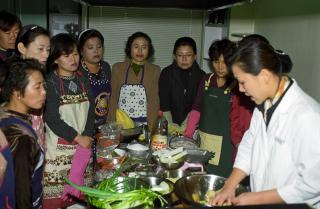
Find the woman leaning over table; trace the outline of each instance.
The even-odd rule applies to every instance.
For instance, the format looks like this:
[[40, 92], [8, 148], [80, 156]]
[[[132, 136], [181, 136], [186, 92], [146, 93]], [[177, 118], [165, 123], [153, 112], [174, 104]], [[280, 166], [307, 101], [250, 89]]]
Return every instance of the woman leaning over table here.
[[110, 111], [108, 117], [108, 121], [115, 121], [116, 109], [120, 108], [125, 111], [134, 121], [147, 124], [151, 128], [156, 118], [159, 107], [158, 84], [160, 73], [160, 67], [149, 62], [148, 60], [152, 57], [154, 50], [151, 39], [148, 35], [142, 32], [136, 32], [129, 37], [126, 44], [125, 52], [127, 57], [125, 61], [113, 65], [111, 82], [112, 88], [112, 93], [110, 102]]
[[[252, 99], [257, 105], [254, 111], [249, 129], [245, 134], [240, 144], [232, 172], [221, 192], [211, 201], [212, 205], [221, 205], [226, 202], [236, 205], [270, 204], [281, 203], [307, 203], [320, 209], [320, 140], [320, 105], [300, 88], [295, 80], [283, 73], [278, 53], [271, 45], [257, 40], [253, 40], [245, 44], [241, 45], [234, 56], [232, 71], [239, 84], [239, 89]], [[237, 184], [248, 175], [250, 175], [251, 192], [244, 193], [235, 198], [235, 189]]]

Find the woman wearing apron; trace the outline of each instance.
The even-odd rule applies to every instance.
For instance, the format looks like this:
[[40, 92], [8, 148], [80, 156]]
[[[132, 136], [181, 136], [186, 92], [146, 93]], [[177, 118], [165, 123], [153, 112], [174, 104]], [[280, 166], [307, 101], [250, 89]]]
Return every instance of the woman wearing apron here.
[[154, 51], [150, 37], [146, 34], [141, 32], [136, 32], [128, 38], [125, 51], [128, 58], [123, 62], [115, 64], [112, 69], [112, 78], [111, 82], [112, 86], [112, 92], [110, 104], [110, 112], [108, 116], [108, 121], [115, 121], [116, 108], [120, 108], [125, 111], [134, 121], [147, 124], [151, 128], [157, 116], [157, 113], [159, 109], [158, 83], [160, 72], [160, 67], [152, 64], [147, 61], [153, 55]]
[[198, 90], [198, 94], [187, 122], [187, 127], [185, 131], [185, 136], [192, 137], [197, 126], [199, 125], [200, 142], [200, 147], [208, 150], [214, 153], [214, 157], [209, 162], [207, 167], [208, 172], [221, 176], [228, 177], [232, 169], [234, 156], [238, 145], [244, 133], [249, 126], [251, 116], [251, 112], [253, 107], [249, 99], [237, 91], [237, 83], [229, 74], [225, 61], [228, 57], [232, 55], [235, 49], [235, 44], [226, 39], [213, 42], [209, 49], [209, 55], [214, 69], [214, 73], [206, 75], [201, 82]]
[[107, 116], [109, 107], [109, 103], [111, 92], [111, 71], [110, 66], [107, 62], [103, 61], [104, 39], [101, 33], [94, 29], [87, 29], [80, 33], [78, 40], [79, 40], [79, 48], [81, 55], [81, 64], [80, 68], [82, 72], [90, 81], [91, 89], [95, 99], [95, 128], [102, 124], [106, 123]]
[[90, 89], [88, 80], [78, 71], [79, 61], [79, 54], [77, 48], [76, 41], [70, 36], [66, 34], [58, 34], [52, 38], [51, 45], [51, 52], [48, 61], [50, 72], [47, 78], [47, 90], [48, 94], [45, 111], [46, 142], [47, 142], [46, 161], [44, 180], [44, 193], [45, 197], [44, 208], [59, 208], [75, 204], [68, 199], [73, 197], [80, 198], [80, 193], [65, 185], [64, 178], [67, 178], [78, 184], [90, 184], [92, 180], [92, 176], [91, 169], [87, 169], [91, 154], [91, 144], [94, 131], [94, 102]]

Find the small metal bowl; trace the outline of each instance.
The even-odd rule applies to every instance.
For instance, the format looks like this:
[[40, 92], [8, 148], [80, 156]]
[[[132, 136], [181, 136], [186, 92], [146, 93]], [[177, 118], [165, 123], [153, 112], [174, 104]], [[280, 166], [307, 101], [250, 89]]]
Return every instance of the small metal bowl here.
[[139, 149], [133, 149], [132, 145], [135, 145], [133, 144], [129, 144], [127, 147], [129, 154], [130, 157], [135, 158], [141, 159], [143, 158], [147, 158], [147, 157], [149, 154], [149, 149], [147, 146], [146, 149], [141, 150]]
[[175, 169], [173, 170], [166, 170], [163, 175], [164, 177], [165, 178], [170, 181], [174, 183], [181, 178], [185, 176], [187, 176], [191, 175], [191, 172], [190, 172], [186, 170], [179, 169]]
[[159, 165], [167, 170], [172, 170], [180, 168], [184, 163], [185, 161], [185, 156], [180, 158], [175, 162], [171, 163], [162, 162], [159, 157], [155, 156], [154, 155], [154, 159], [158, 165]]

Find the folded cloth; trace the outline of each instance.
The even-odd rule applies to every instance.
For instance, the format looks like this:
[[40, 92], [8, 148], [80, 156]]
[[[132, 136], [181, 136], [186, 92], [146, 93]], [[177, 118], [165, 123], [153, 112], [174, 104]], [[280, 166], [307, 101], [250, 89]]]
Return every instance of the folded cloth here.
[[184, 136], [191, 138], [192, 138], [198, 124], [200, 119], [200, 112], [195, 110], [192, 110], [189, 115], [187, 122], [185, 131], [184, 132]]
[[[75, 153], [73, 157], [72, 162], [71, 168], [69, 174], [69, 180], [76, 184], [81, 185], [85, 184], [84, 183], [84, 174], [85, 172], [91, 156], [91, 149], [86, 148], [82, 147], [79, 145], [77, 145]], [[80, 191], [74, 188], [69, 185], [65, 185], [64, 190], [62, 194], [61, 199], [65, 201], [70, 200], [70, 196], [74, 197], [79, 198], [81, 194]]]

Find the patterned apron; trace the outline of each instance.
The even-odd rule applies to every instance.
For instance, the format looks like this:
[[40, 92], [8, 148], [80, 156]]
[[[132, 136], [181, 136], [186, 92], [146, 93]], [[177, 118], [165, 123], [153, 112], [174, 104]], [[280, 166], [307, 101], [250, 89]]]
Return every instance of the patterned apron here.
[[[64, 178], [68, 178], [70, 169], [71, 169], [72, 159], [76, 149], [76, 143], [71, 143], [64, 139], [56, 135], [50, 128], [47, 124], [45, 124], [46, 130], [46, 141], [47, 145], [46, 158], [47, 162], [46, 162], [44, 178], [44, 199], [57, 199], [57, 202], [60, 202], [60, 197], [65, 185]], [[79, 79], [82, 90], [82, 93], [77, 95], [66, 95], [64, 91], [63, 85], [63, 81], [64, 80], [60, 79], [60, 90], [62, 94], [60, 98], [60, 103], [59, 112], [61, 119], [76, 130], [79, 134], [84, 131], [87, 119], [87, 115], [89, 108], [89, 101], [88, 96], [83, 83]], [[91, 169], [87, 169], [91, 166], [87, 166], [85, 185], [89, 184], [92, 180], [92, 176]], [[78, 79], [79, 75], [76, 75]]]
[[207, 166], [208, 172], [219, 176], [228, 177], [232, 169], [233, 165], [232, 161], [233, 153], [233, 148], [230, 137], [230, 111], [231, 107], [230, 100], [230, 93], [231, 89], [235, 86], [234, 82], [226, 89], [219, 88], [213, 87], [209, 87], [210, 81], [213, 73], [206, 82], [205, 87], [205, 93], [201, 114], [199, 126], [199, 131], [201, 142], [200, 147], [216, 154], [209, 162]]
[[120, 90], [120, 94], [119, 98], [118, 103], [119, 108], [123, 110], [136, 122], [147, 124], [147, 99], [146, 92], [145, 88], [143, 84], [144, 74], [144, 66], [142, 69], [142, 74], [140, 82], [140, 84], [127, 84], [128, 76], [128, 74], [131, 64], [126, 71], [125, 83], [121, 86]]

